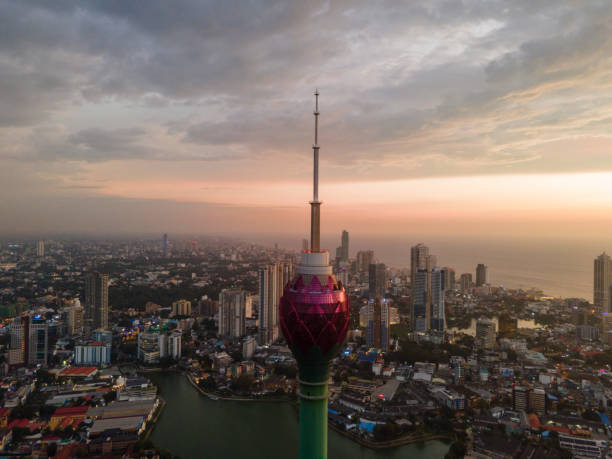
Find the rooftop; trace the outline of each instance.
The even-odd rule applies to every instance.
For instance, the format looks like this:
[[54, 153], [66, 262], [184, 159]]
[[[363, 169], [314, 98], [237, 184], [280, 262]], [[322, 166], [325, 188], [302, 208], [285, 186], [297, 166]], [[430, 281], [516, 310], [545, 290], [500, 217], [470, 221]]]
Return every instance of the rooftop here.
[[97, 371], [97, 367], [68, 367], [60, 370], [59, 376], [68, 377], [88, 377], [94, 375]]

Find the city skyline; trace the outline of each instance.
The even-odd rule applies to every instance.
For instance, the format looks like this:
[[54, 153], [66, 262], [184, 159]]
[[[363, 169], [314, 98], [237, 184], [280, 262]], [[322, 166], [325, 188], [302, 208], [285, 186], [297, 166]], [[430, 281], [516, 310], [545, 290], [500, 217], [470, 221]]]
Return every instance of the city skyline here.
[[[119, 4], [42, 4], [9, 1], [0, 6], [1, 18], [22, 18], [5, 31], [0, 52], [2, 86], [0, 97], [10, 108], [1, 116], [0, 179], [9, 198], [0, 203], [0, 234], [30, 234], [41, 228], [60, 233], [87, 233], [189, 230], [200, 233], [260, 234], [278, 231], [305, 235], [303, 203], [309, 184], [302, 173], [309, 156], [309, 94], [317, 86], [325, 93], [327, 154], [322, 159], [322, 194], [335, 197], [324, 225], [329, 232], [343, 229], [370, 234], [400, 234], [416, 225], [424, 233], [445, 234], [451, 224], [456, 234], [555, 235], [605, 235], [611, 222], [612, 200], [605, 191], [612, 178], [608, 122], [612, 99], [606, 78], [612, 7], [606, 2], [542, 2], [531, 4], [474, 2], [471, 8], [428, 2], [429, 7], [367, 4], [356, 10], [343, 3], [242, 5], [238, 15], [232, 7], [185, 1], [177, 9], [153, 1], [146, 10]], [[377, 207], [377, 225], [359, 212], [364, 202]]]
[[0, 454], [34, 457], [246, 457], [324, 459], [328, 457], [525, 458], [611, 457], [612, 453], [612, 223], [612, 84], [612, 4], [609, 0], [514, 2], [506, 0], [431, 0], [426, 2], [253, 0], [249, 2], [194, 0], [167, 2], [0, 0], [0, 191]]

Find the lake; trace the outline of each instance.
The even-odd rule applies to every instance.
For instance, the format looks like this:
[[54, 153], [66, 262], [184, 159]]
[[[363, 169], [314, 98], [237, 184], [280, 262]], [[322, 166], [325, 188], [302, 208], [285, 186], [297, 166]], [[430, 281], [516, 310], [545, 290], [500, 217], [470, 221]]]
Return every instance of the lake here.
[[[159, 373], [147, 375], [159, 388], [160, 393], [167, 403], [150, 437], [156, 446], [168, 450], [184, 459], [207, 458], [264, 458], [268, 459], [297, 457], [298, 425], [298, 413], [291, 404], [279, 402], [264, 403], [250, 402], [215, 401], [201, 395], [189, 382], [185, 376], [177, 373]], [[361, 458], [365, 459], [384, 458], [443, 458], [451, 444], [441, 441], [433, 441], [382, 450], [370, 450], [335, 432], [329, 430], [328, 458]]]

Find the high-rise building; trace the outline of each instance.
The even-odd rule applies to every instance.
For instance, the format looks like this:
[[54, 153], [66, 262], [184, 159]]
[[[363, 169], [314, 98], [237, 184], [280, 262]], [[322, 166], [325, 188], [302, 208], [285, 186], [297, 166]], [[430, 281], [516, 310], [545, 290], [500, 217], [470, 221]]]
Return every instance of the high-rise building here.
[[213, 318], [218, 312], [218, 302], [208, 298], [201, 298], [198, 302], [197, 306], [199, 315], [208, 318]]
[[97, 341], [110, 345], [112, 345], [112, 331], [108, 330], [98, 329], [93, 331], [91, 335], [93, 341]]
[[174, 360], [179, 360], [182, 355], [182, 333], [179, 331], [172, 331], [168, 336], [168, 343], [167, 341], [168, 349], [167, 356]]
[[266, 345], [271, 344], [278, 340], [279, 336], [279, 304], [284, 288], [291, 279], [292, 269], [292, 265], [290, 261], [283, 261], [260, 268], [259, 273], [259, 345]]
[[485, 285], [489, 283], [488, 274], [488, 268], [486, 265], [482, 264], [478, 264], [476, 268], [476, 286], [479, 287]]
[[413, 318], [412, 316], [413, 330], [417, 333], [425, 333], [431, 331], [443, 332], [445, 327], [444, 304], [443, 273], [438, 267], [431, 270], [424, 268], [416, 271], [412, 290], [413, 294]]
[[391, 318], [390, 315], [390, 306], [386, 299], [379, 297], [375, 299], [369, 299], [367, 306], [367, 319], [366, 342], [367, 346], [380, 349], [386, 353], [389, 349], [389, 330]]
[[258, 296], [256, 295], [247, 295], [246, 298], [245, 313], [245, 317], [248, 319], [253, 318], [255, 309], [258, 302]]
[[[411, 278], [413, 317], [413, 330], [418, 333], [424, 333], [430, 331], [442, 331], [444, 327], [444, 281], [442, 272], [436, 268], [437, 260], [435, 256], [429, 253], [429, 248], [422, 243], [419, 243], [411, 248]], [[435, 269], [436, 275], [435, 281], [431, 278]], [[435, 293], [435, 305], [432, 301], [432, 297]], [[439, 293], [438, 288], [442, 288], [442, 294]], [[432, 292], [432, 288], [436, 288], [436, 292]], [[435, 323], [431, 322], [435, 315]]]
[[429, 329], [428, 316], [428, 312], [427, 308], [428, 304], [428, 274], [426, 268], [417, 268], [413, 277], [412, 291], [413, 311], [412, 323], [413, 329], [416, 333], [424, 333]]
[[471, 291], [473, 282], [472, 279], [472, 274], [470, 273], [463, 273], [460, 277], [460, 288], [463, 293], [466, 293]]
[[380, 298], [384, 297], [386, 288], [386, 265], [382, 263], [372, 263], [369, 267], [369, 297], [372, 299]]
[[48, 342], [48, 325], [45, 319], [33, 315], [30, 322], [29, 335], [30, 333], [30, 348], [28, 358], [28, 365], [39, 365], [47, 366]]
[[138, 360], [148, 363], [158, 363], [160, 358], [160, 332], [141, 332], [138, 334], [137, 347], [137, 354]]
[[516, 332], [518, 328], [518, 319], [513, 317], [508, 314], [501, 314], [498, 319], [498, 330], [499, 334], [505, 337], [512, 337]]
[[525, 387], [521, 386], [513, 386], [513, 410], [518, 411], [526, 411], [528, 407], [528, 391]]
[[362, 327], [367, 327], [368, 321], [368, 303], [362, 305], [359, 310], [359, 326]]
[[10, 340], [9, 361], [9, 365], [25, 365], [27, 362], [27, 352], [29, 352], [29, 317], [25, 316], [14, 318], [9, 325]]
[[585, 324], [576, 326], [576, 334], [579, 339], [585, 341], [594, 341], [598, 339], [600, 334], [599, 332], [599, 328], [588, 324]]
[[455, 270], [449, 267], [445, 267], [440, 270], [442, 270], [444, 287], [444, 292], [449, 291], [454, 289], [455, 287]]
[[14, 365], [41, 365], [46, 366], [47, 362], [48, 344], [48, 326], [46, 320], [39, 316], [30, 314], [18, 317], [14, 319], [9, 326], [10, 337], [9, 364]]
[[349, 233], [345, 230], [343, 230], [342, 233], [341, 239], [341, 243], [340, 260], [343, 261], [348, 261], [349, 259]]
[[495, 324], [492, 320], [488, 319], [478, 319], [476, 326], [476, 343], [479, 348], [484, 349], [491, 349], [495, 347], [496, 333], [496, 328]]
[[243, 341], [242, 350], [242, 358], [245, 360], [250, 360], [254, 354], [257, 344], [255, 338], [251, 336], [247, 336]]
[[349, 279], [349, 271], [346, 266], [342, 266], [337, 269], [336, 275], [338, 280], [338, 281], [342, 283], [344, 286], [348, 285]]
[[368, 272], [370, 266], [374, 261], [374, 252], [371, 250], [367, 250], [365, 251], [361, 251], [357, 252], [356, 259], [356, 267], [358, 272]]
[[46, 257], [45, 256], [45, 244], [43, 240], [39, 240], [37, 243], [37, 257], [42, 258]]
[[93, 323], [94, 328], [108, 329], [108, 320], [109, 313], [108, 294], [108, 288], [109, 278], [108, 274], [104, 274], [96, 272], [91, 272], [87, 274], [85, 282], [85, 309], [87, 321]]
[[306, 251], [308, 250], [308, 239], [304, 239], [306, 238], [302, 239], [302, 245], [301, 250]]
[[102, 342], [96, 341], [83, 344], [77, 344], [74, 348], [74, 365], [94, 365], [96, 366], [107, 365], [111, 363], [111, 345]]
[[545, 389], [541, 388], [533, 388], [529, 393], [529, 409], [533, 411], [538, 415], [542, 415], [546, 414], [546, 393]]
[[172, 305], [171, 316], [187, 316], [191, 315], [191, 302], [185, 299], [181, 299], [173, 302]]
[[235, 338], [239, 338], [245, 335], [246, 328], [245, 325], [246, 300], [247, 296], [245, 291], [237, 289], [223, 289], [219, 296], [219, 316], [218, 331], [220, 335]]
[[594, 280], [593, 303], [598, 310], [605, 313], [612, 313], [611, 299], [610, 292], [612, 285], [612, 259], [604, 252], [594, 260]]
[[258, 316], [259, 322], [259, 345], [265, 345], [270, 344], [278, 339], [278, 323], [276, 320], [275, 310], [280, 298], [278, 296], [278, 272], [276, 264], [272, 264], [259, 269], [259, 312]]
[[411, 248], [411, 285], [414, 285], [416, 274], [419, 269], [427, 269], [428, 267], [429, 248], [422, 243], [419, 243]]
[[370, 299], [367, 306], [367, 316], [368, 318], [366, 336], [366, 343], [368, 347], [372, 347], [381, 348], [382, 344], [381, 335], [382, 311], [381, 304], [382, 300], [379, 296], [376, 300]]
[[138, 360], [151, 364], [159, 362], [163, 358], [170, 358], [176, 360], [181, 359], [182, 333], [177, 330], [168, 333], [166, 329], [152, 329], [138, 333], [137, 356]]
[[444, 274], [442, 270], [438, 268], [434, 268], [429, 272], [430, 278], [430, 292], [429, 297], [430, 305], [429, 309], [430, 311], [430, 331], [444, 332], [445, 327], [444, 302]]
[[62, 314], [66, 333], [71, 336], [80, 336], [83, 334], [84, 320], [84, 308], [80, 304], [80, 302], [77, 298], [74, 302], [73, 306], [67, 307], [62, 310]]
[[166, 257], [168, 252], [168, 235], [165, 233], [164, 232], [162, 239], [162, 248], [163, 256]]

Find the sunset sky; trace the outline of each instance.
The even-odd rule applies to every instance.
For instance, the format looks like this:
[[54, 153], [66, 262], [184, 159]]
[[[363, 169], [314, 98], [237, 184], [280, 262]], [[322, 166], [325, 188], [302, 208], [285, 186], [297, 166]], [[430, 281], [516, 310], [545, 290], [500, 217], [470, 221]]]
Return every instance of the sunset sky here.
[[335, 234], [344, 228], [365, 234], [563, 235], [612, 233], [612, 11], [611, 1], [429, 1], [425, 2], [149, 1], [0, 1], [0, 235], [143, 232], [247, 234], [284, 233], [304, 237], [311, 190], [314, 88], [320, 89], [321, 196], [323, 200], [323, 233]]

